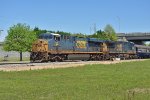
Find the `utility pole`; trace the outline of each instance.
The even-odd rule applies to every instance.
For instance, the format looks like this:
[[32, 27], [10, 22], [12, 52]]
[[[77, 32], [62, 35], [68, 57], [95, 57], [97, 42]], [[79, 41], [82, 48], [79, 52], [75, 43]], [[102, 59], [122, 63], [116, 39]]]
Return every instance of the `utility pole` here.
[[90, 25], [90, 36], [92, 33], [92, 29]]
[[96, 23], [94, 23], [94, 32], [97, 36], [96, 30], [97, 31], [96, 27]]

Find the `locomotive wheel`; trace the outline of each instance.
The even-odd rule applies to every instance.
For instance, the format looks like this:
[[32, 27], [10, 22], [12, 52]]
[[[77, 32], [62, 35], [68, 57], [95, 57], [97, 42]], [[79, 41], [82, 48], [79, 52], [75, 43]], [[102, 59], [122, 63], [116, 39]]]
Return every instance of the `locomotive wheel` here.
[[61, 57], [59, 56], [58, 55], [56, 59], [58, 59], [55, 61], [62, 62], [63, 61]]
[[109, 60], [114, 61], [114, 60], [113, 56], [110, 56]]
[[42, 59], [37, 62], [48, 62], [44, 59], [46, 58], [44, 56]]
[[55, 62], [55, 60], [53, 59], [49, 60], [52, 62]]
[[52, 57], [50, 61], [53, 62], [62, 62], [63, 60], [61, 56], [54, 56], [53, 59]]

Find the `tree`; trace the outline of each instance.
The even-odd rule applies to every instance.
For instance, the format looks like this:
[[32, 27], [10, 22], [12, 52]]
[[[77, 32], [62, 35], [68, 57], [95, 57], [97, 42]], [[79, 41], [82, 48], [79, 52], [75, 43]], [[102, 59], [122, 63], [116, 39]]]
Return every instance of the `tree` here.
[[73, 33], [75, 34], [71, 34], [71, 36], [75, 36], [81, 38], [86, 38], [87, 36], [85, 34], [81, 33]]
[[103, 31], [99, 30], [96, 32], [97, 38], [104, 40], [110, 40], [108, 34]]
[[40, 34], [48, 32], [47, 30], [42, 30], [37, 27], [36, 27], [32, 30], [35, 32], [37, 36], [38, 38]]
[[20, 61], [22, 61], [22, 52], [24, 52], [29, 51], [30, 53], [33, 41], [37, 40], [36, 39], [36, 35], [34, 31], [33, 33], [33, 30], [30, 28], [31, 27], [25, 24], [17, 23], [19, 24], [14, 25], [11, 27], [10, 28], [8, 31], [8, 35], [5, 39], [3, 47], [5, 51], [16, 51], [20, 53]]
[[59, 31], [55, 32], [55, 31], [52, 33], [56, 33], [62, 35], [66, 35], [70, 36], [72, 34], [68, 32]]
[[104, 29], [104, 31], [108, 36], [109, 40], [116, 41], [117, 39], [116, 33], [112, 26], [109, 24], [107, 24]]
[[89, 37], [94, 38], [96, 38], [104, 40], [109, 40], [116, 41], [117, 39], [117, 37], [115, 31], [112, 26], [108, 24], [107, 26], [106, 24], [106, 28], [105, 26], [104, 31], [100, 30], [99, 30], [95, 33], [93, 35], [89, 35]]
[[92, 35], [90, 35], [87, 37], [93, 38], [97, 38], [103, 40], [110, 40], [108, 34], [101, 30], [98, 30], [97, 32]]

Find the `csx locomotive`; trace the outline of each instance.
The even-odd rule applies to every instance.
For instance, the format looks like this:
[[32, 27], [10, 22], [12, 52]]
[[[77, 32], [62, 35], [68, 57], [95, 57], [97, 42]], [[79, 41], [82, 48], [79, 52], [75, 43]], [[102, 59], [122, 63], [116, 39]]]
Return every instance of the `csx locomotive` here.
[[[33, 43], [32, 47], [32, 51], [30, 56], [30, 60], [33, 62], [45, 62], [50, 61], [54, 62], [54, 61], [73, 60], [111, 60], [118, 57], [122, 59], [132, 59], [137, 58], [142, 55], [143, 56], [145, 55], [137, 49], [140, 48], [134, 44], [135, 43], [124, 41], [107, 41], [94, 38], [81, 38], [73, 36], [61, 35], [53, 33], [45, 33], [40, 35], [38, 40]], [[148, 48], [148, 52], [146, 56], [149, 57], [150, 57], [150, 48]]]

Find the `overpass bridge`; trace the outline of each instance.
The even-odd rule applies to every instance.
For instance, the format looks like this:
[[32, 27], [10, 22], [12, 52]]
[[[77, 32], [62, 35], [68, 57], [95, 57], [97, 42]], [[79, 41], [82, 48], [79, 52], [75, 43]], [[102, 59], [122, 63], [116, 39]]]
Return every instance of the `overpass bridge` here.
[[142, 44], [147, 41], [150, 41], [150, 31], [149, 33], [145, 33], [137, 32], [135, 33], [117, 33], [118, 39], [125, 39], [129, 41], [134, 42], [136, 44]]

